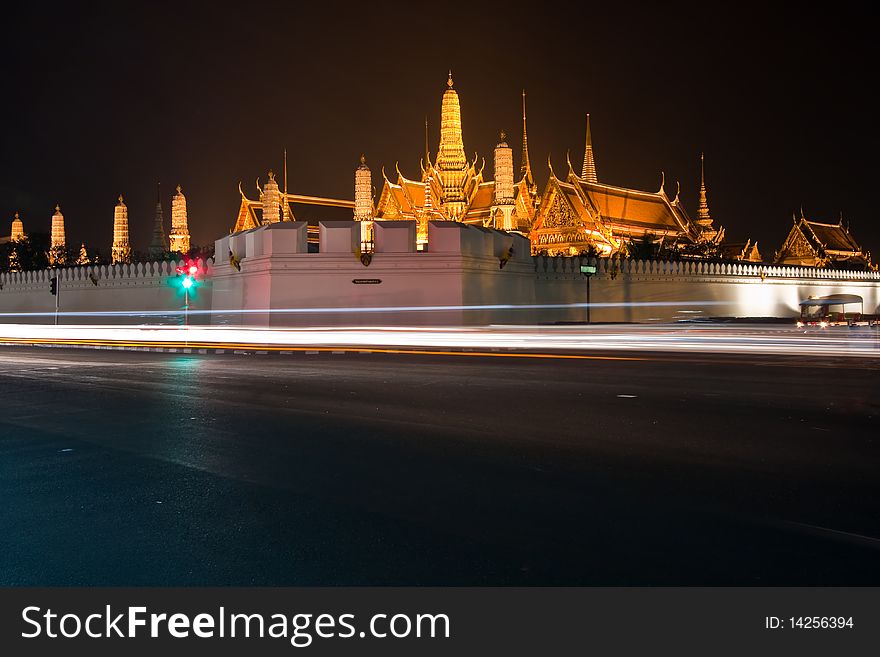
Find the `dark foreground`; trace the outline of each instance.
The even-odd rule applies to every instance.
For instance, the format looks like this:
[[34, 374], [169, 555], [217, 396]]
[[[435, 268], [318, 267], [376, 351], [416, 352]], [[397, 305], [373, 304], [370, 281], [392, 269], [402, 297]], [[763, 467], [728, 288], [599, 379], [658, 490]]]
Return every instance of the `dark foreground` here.
[[0, 585], [120, 585], [553, 584], [744, 584], [880, 584], [880, 372], [876, 360], [796, 361], [783, 358], [644, 355], [638, 360], [568, 360], [366, 354], [207, 356], [6, 347], [0, 353]]

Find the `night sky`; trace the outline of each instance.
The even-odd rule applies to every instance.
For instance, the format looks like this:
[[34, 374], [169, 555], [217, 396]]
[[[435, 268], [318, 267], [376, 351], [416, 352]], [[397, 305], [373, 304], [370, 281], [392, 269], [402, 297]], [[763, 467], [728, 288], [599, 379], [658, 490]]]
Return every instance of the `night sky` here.
[[[5, 11], [0, 57], [3, 85], [3, 136], [0, 163], [0, 233], [7, 236], [14, 211], [21, 211], [27, 232], [48, 232], [54, 203], [62, 204], [69, 243], [87, 242], [109, 253], [115, 201], [121, 191], [129, 206], [132, 246], [145, 250], [152, 231], [157, 179], [161, 184], [168, 233], [172, 188], [180, 182], [187, 197], [192, 244], [208, 244], [231, 229], [239, 206], [238, 181], [254, 199], [254, 178], [282, 169], [282, 149], [287, 147], [290, 190], [297, 193], [353, 198], [353, 170], [364, 151], [378, 191], [383, 163], [392, 178], [397, 159], [404, 174], [418, 179], [427, 113], [432, 154], [439, 138], [440, 101], [450, 66], [461, 101], [466, 150], [487, 158], [486, 175], [491, 178], [491, 154], [500, 129], [507, 130], [519, 171], [521, 88], [527, 89], [530, 154], [542, 192], [550, 153], [558, 176], [565, 175], [567, 149], [578, 172], [582, 161], [585, 114], [590, 111], [599, 180], [654, 192], [665, 169], [670, 197], [679, 179], [687, 209], [696, 216], [700, 151], [705, 151], [710, 209], [732, 242], [755, 238], [766, 258], [779, 247], [801, 205], [809, 218], [836, 222], [841, 212], [864, 247], [880, 255], [880, 229], [873, 197], [878, 172], [874, 98], [876, 67], [874, 24], [865, 14], [836, 2], [825, 12], [706, 2], [701, 8], [663, 4], [647, 10], [632, 3], [533, 3], [523, 9], [489, 0], [470, 4], [364, 2], [359, 12], [334, 3], [129, 3], [79, 7], [32, 2]], [[338, 211], [298, 207], [299, 218], [340, 216]]]

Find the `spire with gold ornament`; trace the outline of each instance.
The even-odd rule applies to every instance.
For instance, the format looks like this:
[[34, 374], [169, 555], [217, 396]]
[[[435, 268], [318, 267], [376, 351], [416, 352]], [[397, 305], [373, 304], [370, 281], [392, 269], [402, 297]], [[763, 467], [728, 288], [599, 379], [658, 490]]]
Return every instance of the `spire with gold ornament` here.
[[494, 150], [494, 202], [491, 211], [494, 227], [503, 230], [511, 230], [515, 229], [512, 216], [515, 202], [513, 172], [513, 159], [512, 150], [506, 141], [506, 133], [501, 130], [500, 139]]
[[172, 224], [169, 236], [169, 248], [171, 252], [188, 253], [190, 249], [190, 235], [188, 229], [188, 221], [186, 199], [179, 184], [176, 188], [176, 193], [172, 199]]
[[268, 173], [268, 179], [263, 189], [262, 208], [262, 224], [275, 223], [281, 221], [281, 195], [278, 184], [275, 178], [274, 172], [271, 169]]
[[91, 261], [89, 257], [84, 243], [81, 243], [81, 248], [78, 256], [74, 264], [79, 265], [88, 265]]
[[130, 262], [131, 258], [131, 249], [129, 239], [129, 222], [127, 206], [125, 205], [123, 196], [121, 193], [118, 198], [118, 203], [114, 210], [114, 228], [113, 241], [111, 251], [111, 264]]
[[594, 157], [591, 134], [590, 115], [588, 112], [586, 119], [586, 127], [585, 152], [583, 162], [581, 178], [592, 183], [598, 183], [596, 166]]
[[440, 204], [450, 219], [456, 220], [463, 214], [465, 207], [463, 195], [463, 187], [468, 168], [463, 142], [461, 112], [458, 94], [454, 88], [452, 74], [450, 69], [446, 89], [443, 95], [441, 110], [441, 135], [436, 164], [443, 192]]
[[522, 120], [523, 124], [522, 135], [522, 153], [521, 176], [526, 182], [527, 186], [531, 189], [535, 186], [530, 164], [528, 145], [526, 111], [526, 92], [524, 88], [522, 91]]
[[59, 264], [64, 264], [65, 259], [65, 236], [64, 217], [60, 210], [60, 206], [56, 204], [55, 211], [52, 217], [50, 239], [50, 249], [48, 255], [49, 265]]
[[365, 155], [361, 153], [359, 166], [355, 170], [354, 220], [360, 222], [361, 238], [361, 250], [369, 250], [372, 243], [372, 222], [373, 218], [371, 169], [366, 164]]
[[21, 220], [18, 212], [16, 212], [12, 221], [10, 239], [13, 242], [25, 239], [26, 235], [25, 234], [22, 220]]
[[707, 200], [707, 192], [705, 182], [704, 157], [704, 153], [701, 153], [701, 180], [699, 194], [698, 218], [696, 223], [704, 227], [712, 227], [712, 220]]
[[365, 155], [361, 153], [359, 166], [355, 169], [355, 196], [354, 219], [357, 221], [368, 221], [372, 219], [372, 186], [371, 171], [365, 160]]

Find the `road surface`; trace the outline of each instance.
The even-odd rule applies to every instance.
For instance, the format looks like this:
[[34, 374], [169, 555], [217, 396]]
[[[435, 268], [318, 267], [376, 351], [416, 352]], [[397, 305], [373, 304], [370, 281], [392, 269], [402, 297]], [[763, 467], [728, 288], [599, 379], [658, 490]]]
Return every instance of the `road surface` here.
[[876, 359], [631, 352], [576, 359], [346, 353], [242, 355], [200, 355], [3, 346], [0, 357], [0, 585], [643, 585], [880, 585], [879, 366]]

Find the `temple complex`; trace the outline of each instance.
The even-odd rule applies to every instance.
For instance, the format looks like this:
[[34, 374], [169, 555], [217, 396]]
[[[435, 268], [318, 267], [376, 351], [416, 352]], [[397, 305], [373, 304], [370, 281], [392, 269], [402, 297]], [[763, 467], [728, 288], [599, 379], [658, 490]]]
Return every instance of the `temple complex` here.
[[122, 194], [118, 196], [118, 203], [115, 207], [114, 212], [114, 228], [113, 241], [111, 251], [111, 264], [130, 262], [132, 254], [129, 239], [128, 209], [124, 202]]
[[[439, 143], [434, 158], [430, 150], [427, 118], [425, 122], [425, 143], [418, 175], [407, 176], [395, 165], [396, 176], [389, 178], [383, 166], [381, 192], [375, 197], [371, 170], [362, 154], [354, 173], [354, 201], [297, 195], [287, 192], [286, 153], [282, 189], [271, 170], [264, 186], [257, 180], [258, 201], [247, 197], [239, 184], [241, 203], [232, 234], [277, 222], [296, 220], [293, 203], [351, 208], [354, 220], [361, 223], [360, 251], [372, 251], [375, 221], [415, 221], [417, 249], [428, 248], [429, 221], [451, 221], [518, 233], [529, 238], [533, 255], [567, 256], [580, 255], [706, 259], [762, 262], [756, 241], [726, 243], [724, 228], [716, 224], [710, 211], [704, 156], [700, 155], [700, 181], [695, 220], [684, 207], [678, 182], [673, 197], [667, 194], [664, 174], [656, 191], [640, 190], [600, 181], [592, 137], [591, 117], [587, 113], [583, 158], [578, 173], [567, 157], [567, 172], [558, 177], [548, 157], [548, 180], [541, 194], [532, 172], [528, 144], [525, 90], [522, 95], [522, 151], [519, 174], [516, 179], [513, 152], [507, 133], [501, 132], [493, 153], [493, 179], [484, 178], [486, 161], [475, 154], [470, 159], [465, 148], [461, 101], [450, 71], [442, 97]], [[821, 265], [843, 261], [870, 266], [870, 260], [845, 228], [803, 220], [796, 223], [776, 262]], [[317, 244], [317, 226], [308, 225], [308, 242]]]
[[169, 251], [179, 253], [188, 253], [190, 249], [190, 235], [188, 229], [188, 224], [186, 199], [179, 184], [176, 188], [176, 193], [172, 199], [172, 223], [169, 238]]
[[[376, 205], [376, 220], [413, 220], [417, 222], [417, 242], [422, 249], [427, 242], [427, 222], [434, 220], [460, 221], [464, 223], [528, 233], [534, 209], [536, 191], [532, 177], [525, 139], [522, 178], [514, 184], [512, 152], [503, 135], [495, 151], [495, 180], [484, 180], [485, 159], [478, 162], [477, 154], [471, 161], [466, 158], [464, 145], [460, 101], [450, 72], [442, 99], [440, 139], [436, 159], [431, 160], [427, 139], [419, 178], [407, 178], [397, 167], [397, 178], [393, 181], [383, 172], [384, 184]], [[525, 134], [525, 95], [523, 95], [523, 117]]]
[[781, 248], [775, 253], [774, 262], [779, 264], [800, 265], [815, 267], [835, 267], [855, 269], [871, 268], [871, 254], [860, 247], [850, 232], [849, 227], [844, 225], [842, 219], [836, 224], [822, 223], [806, 219], [802, 209], [800, 217], [793, 216], [793, 225]]

